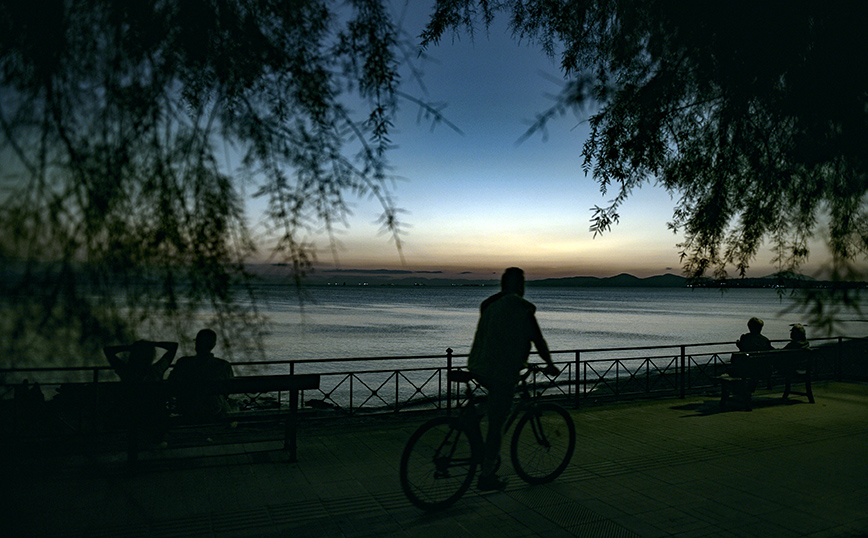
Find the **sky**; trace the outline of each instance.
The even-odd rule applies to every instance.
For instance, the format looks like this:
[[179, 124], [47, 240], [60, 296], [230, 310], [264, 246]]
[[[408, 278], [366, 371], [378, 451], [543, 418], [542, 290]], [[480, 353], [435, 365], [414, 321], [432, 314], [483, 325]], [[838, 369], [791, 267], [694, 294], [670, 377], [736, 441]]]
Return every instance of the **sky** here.
[[[615, 193], [602, 194], [597, 183], [583, 172], [581, 149], [589, 131], [585, 116], [569, 114], [550, 123], [547, 139], [538, 134], [518, 143], [536, 115], [550, 107], [563, 79], [557, 63], [532, 44], [517, 44], [500, 18], [487, 34], [482, 28], [472, 40], [464, 33], [455, 41], [450, 34], [427, 51], [432, 60], [423, 62], [425, 91], [407, 77], [402, 91], [447, 105], [442, 113], [461, 130], [461, 135], [443, 124], [434, 126], [418, 117], [418, 106], [404, 103], [392, 137], [396, 147], [390, 157], [394, 175], [402, 178], [394, 184], [393, 195], [407, 226], [400, 252], [376, 222], [382, 210], [375, 200], [353, 199], [353, 216], [338, 237], [342, 246], [336, 258], [327, 250], [328, 240], [324, 235], [315, 239], [322, 250], [318, 257], [320, 269], [397, 269], [479, 277], [499, 273], [507, 266], [522, 266], [529, 279], [574, 276], [610, 276], [626, 272], [641, 277], [680, 272], [678, 244], [682, 238], [667, 228], [676, 201], [663, 189], [650, 184], [634, 192], [620, 210], [621, 222], [605, 235], [594, 237], [589, 229], [593, 206], [606, 206]], [[410, 2], [418, 12], [409, 13], [403, 27], [414, 36], [420, 33], [427, 16], [423, 2]], [[763, 276], [774, 272], [769, 252], [761, 252], [748, 276]]]

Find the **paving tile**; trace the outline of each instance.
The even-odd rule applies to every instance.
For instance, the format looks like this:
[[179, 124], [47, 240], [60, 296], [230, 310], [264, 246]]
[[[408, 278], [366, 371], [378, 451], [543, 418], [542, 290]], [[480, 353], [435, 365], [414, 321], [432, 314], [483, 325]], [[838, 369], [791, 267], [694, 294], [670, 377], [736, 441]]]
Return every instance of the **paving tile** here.
[[826, 538], [868, 536], [868, 384], [818, 383], [816, 388], [817, 404], [782, 404], [774, 394], [763, 395], [755, 411], [707, 412], [717, 404], [714, 397], [700, 395], [682, 400], [657, 400], [607, 406], [586, 406], [572, 412], [581, 439], [571, 466], [552, 484], [537, 486], [523, 484], [507, 461], [501, 472], [511, 481], [506, 491], [482, 495], [472, 488], [456, 505], [438, 513], [426, 513], [409, 504], [400, 491], [397, 466], [404, 443], [424, 419], [393, 416], [307, 425], [300, 431], [299, 462], [289, 463], [283, 450], [263, 452], [263, 448], [281, 446], [273, 441], [246, 441], [226, 445], [180, 448], [147, 454], [137, 472], [127, 473], [122, 441], [85, 455], [23, 456], [0, 466], [7, 487], [0, 491], [0, 502], [14, 517], [7, 527], [10, 536], [119, 536], [232, 538], [278, 536], [320, 537], [355, 536], [485, 537], [566, 536], [645, 538], [718, 538], [742, 536]]

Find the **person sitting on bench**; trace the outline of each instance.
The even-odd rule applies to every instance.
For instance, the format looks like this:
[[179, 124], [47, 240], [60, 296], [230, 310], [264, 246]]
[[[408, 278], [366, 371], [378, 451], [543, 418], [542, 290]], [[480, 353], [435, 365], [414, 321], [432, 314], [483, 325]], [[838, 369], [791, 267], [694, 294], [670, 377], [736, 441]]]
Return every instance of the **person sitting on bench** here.
[[811, 344], [807, 341], [805, 328], [800, 324], [793, 324], [791, 328], [790, 335], [791, 340], [786, 345], [783, 349], [808, 349]]
[[[110, 364], [120, 378], [124, 389], [124, 398], [131, 430], [144, 430], [149, 436], [152, 443], [163, 445], [168, 416], [162, 384], [164, 374], [175, 356], [178, 346], [177, 342], [157, 342], [140, 340], [128, 345], [105, 346], [104, 352]], [[155, 361], [156, 348], [161, 348], [165, 351], [161, 358]], [[131, 436], [130, 443], [138, 443], [137, 434]]]
[[747, 324], [749, 332], [741, 335], [736, 344], [740, 351], [745, 352], [768, 351], [774, 349], [768, 338], [761, 334], [764, 323], [760, 318], [752, 317]]
[[213, 393], [213, 385], [217, 382], [233, 378], [234, 374], [230, 363], [213, 355], [212, 351], [216, 344], [216, 333], [209, 329], [201, 329], [197, 335], [195, 345], [196, 355], [183, 357], [178, 360], [168, 379], [176, 397], [176, 408], [179, 414], [193, 422], [206, 422], [216, 420], [226, 415], [231, 409], [227, 396]]

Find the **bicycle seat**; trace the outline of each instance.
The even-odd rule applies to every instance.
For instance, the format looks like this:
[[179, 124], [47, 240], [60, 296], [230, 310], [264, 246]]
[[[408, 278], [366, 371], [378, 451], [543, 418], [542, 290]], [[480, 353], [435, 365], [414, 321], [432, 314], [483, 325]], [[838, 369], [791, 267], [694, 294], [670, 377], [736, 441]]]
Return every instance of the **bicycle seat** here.
[[449, 381], [455, 382], [466, 383], [470, 382], [475, 378], [472, 372], [465, 370], [449, 370], [447, 376]]

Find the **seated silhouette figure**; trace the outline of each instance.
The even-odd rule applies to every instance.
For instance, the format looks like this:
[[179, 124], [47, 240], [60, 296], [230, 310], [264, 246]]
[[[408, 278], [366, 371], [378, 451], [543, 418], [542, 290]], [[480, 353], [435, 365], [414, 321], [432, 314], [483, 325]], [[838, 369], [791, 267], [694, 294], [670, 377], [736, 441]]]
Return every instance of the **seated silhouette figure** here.
[[45, 412], [45, 397], [38, 382], [30, 383], [28, 379], [24, 379], [22, 382], [14, 387], [13, 407], [15, 424], [16, 428], [27, 429], [33, 427], [42, 420]]
[[[104, 352], [110, 364], [121, 380], [129, 424], [132, 430], [141, 430], [149, 434], [151, 443], [162, 443], [166, 431], [168, 412], [163, 384], [163, 376], [177, 353], [178, 344], [174, 342], [157, 342], [140, 340], [128, 345], [109, 346], [104, 348]], [[156, 348], [161, 348], [166, 351], [158, 360], [154, 361]], [[131, 435], [130, 439], [131, 443], [137, 446], [137, 435]]]
[[810, 348], [810, 344], [807, 339], [806, 335], [806, 331], [803, 325], [799, 324], [794, 324], [791, 326], [790, 337], [790, 341], [785, 345], [784, 349], [806, 349]]
[[227, 397], [213, 392], [215, 383], [233, 378], [234, 374], [230, 363], [213, 355], [212, 351], [216, 344], [216, 333], [209, 329], [201, 329], [197, 335], [195, 343], [196, 355], [183, 357], [178, 360], [169, 376], [169, 381], [176, 398], [176, 411], [190, 421], [197, 422], [213, 421], [226, 415], [231, 409]]
[[774, 349], [769, 339], [761, 334], [764, 323], [760, 318], [752, 317], [747, 324], [749, 332], [741, 335], [736, 344], [739, 350], [743, 352], [749, 352], [766, 351]]

